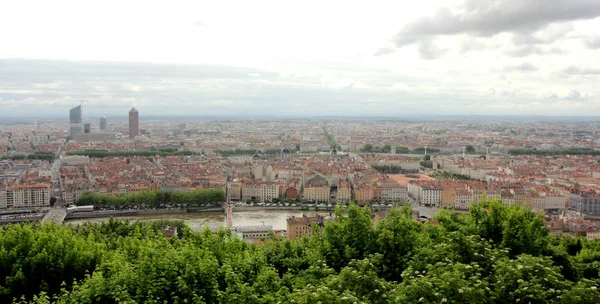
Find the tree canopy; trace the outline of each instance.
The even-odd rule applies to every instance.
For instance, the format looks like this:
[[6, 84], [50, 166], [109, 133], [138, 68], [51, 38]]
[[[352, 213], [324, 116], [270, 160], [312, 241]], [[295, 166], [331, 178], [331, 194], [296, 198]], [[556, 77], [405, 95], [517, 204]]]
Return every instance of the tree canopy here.
[[179, 205], [196, 206], [206, 204], [213, 205], [226, 200], [224, 190], [216, 189], [202, 189], [191, 191], [165, 191], [161, 190], [133, 192], [114, 196], [89, 192], [84, 193], [76, 202], [77, 206], [93, 205], [96, 207], [127, 207], [136, 206], [152, 208], [158, 207], [162, 205]]
[[[193, 232], [181, 222], [128, 223], [110, 219], [107, 223], [59, 227], [52, 223], [42, 226], [36, 223], [7, 225], [0, 228], [0, 303], [37, 303], [358, 303], [600, 303], [598, 269], [600, 258], [600, 241], [551, 237], [540, 216], [518, 206], [503, 207], [500, 201], [482, 201], [463, 215], [442, 210], [432, 223], [421, 223], [413, 219], [413, 211], [408, 207], [392, 210], [374, 226], [372, 211], [350, 204], [348, 211], [336, 210], [336, 220], [327, 222], [323, 227], [314, 226], [313, 237], [294, 240], [275, 236], [259, 245], [250, 244], [225, 230]], [[160, 231], [165, 224], [178, 226], [178, 237], [168, 241]]]

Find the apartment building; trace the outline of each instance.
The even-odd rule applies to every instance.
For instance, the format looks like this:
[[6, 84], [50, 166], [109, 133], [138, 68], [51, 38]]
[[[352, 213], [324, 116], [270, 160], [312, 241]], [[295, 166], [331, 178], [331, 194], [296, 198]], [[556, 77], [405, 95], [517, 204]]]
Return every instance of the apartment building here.
[[323, 226], [325, 221], [325, 216], [317, 215], [313, 217], [302, 216], [304, 217], [292, 217], [287, 219], [287, 233], [289, 239], [298, 239], [304, 236], [308, 236], [312, 235], [312, 228], [311, 226], [313, 223], [320, 226]]
[[402, 187], [399, 183], [395, 182], [387, 182], [382, 184], [381, 191], [381, 200], [388, 202], [394, 201], [393, 202], [399, 201], [397, 202], [408, 202], [408, 191], [406, 187]]
[[373, 188], [370, 187], [366, 185], [365, 186], [355, 185], [354, 192], [355, 200], [357, 204], [365, 204], [371, 201], [373, 201], [374, 197], [373, 192]]
[[456, 201], [457, 189], [452, 187], [448, 187], [442, 191], [442, 206], [445, 207], [454, 208], [455, 206]]
[[279, 198], [279, 188], [280, 190], [279, 184], [278, 184], [274, 182], [266, 182], [260, 184], [260, 197], [261, 201], [271, 201], [275, 198]]
[[246, 201], [250, 200], [259, 201], [261, 196], [261, 188], [260, 184], [256, 183], [244, 183], [242, 187], [242, 201]]
[[569, 198], [569, 207], [581, 212], [585, 213], [589, 213], [596, 214], [600, 213], [600, 195], [592, 192], [576, 194], [575, 193], [571, 194]]
[[238, 201], [242, 199], [242, 190], [243, 184], [239, 182], [232, 182], [230, 185], [230, 190], [229, 188], [230, 194], [231, 201], [232, 200]]
[[328, 202], [330, 198], [330, 187], [326, 179], [320, 176], [316, 176], [312, 178], [305, 184], [303, 192], [303, 198], [306, 200], [310, 200], [320, 202]]
[[348, 181], [345, 180], [343, 181], [338, 182], [337, 191], [337, 195], [336, 199], [339, 201], [343, 202], [350, 201], [352, 197], [352, 193], [350, 185]]
[[50, 206], [51, 190], [51, 184], [34, 184], [32, 185], [10, 185], [0, 189], [0, 208], [29, 208], [46, 207]]
[[463, 210], [467, 210], [474, 199], [474, 197], [472, 193], [465, 189], [461, 189], [456, 191], [455, 201], [454, 208], [456, 209]]
[[433, 185], [426, 185], [421, 188], [421, 192], [420, 196], [422, 205], [433, 207], [439, 207], [441, 206], [443, 189], [444, 188]]

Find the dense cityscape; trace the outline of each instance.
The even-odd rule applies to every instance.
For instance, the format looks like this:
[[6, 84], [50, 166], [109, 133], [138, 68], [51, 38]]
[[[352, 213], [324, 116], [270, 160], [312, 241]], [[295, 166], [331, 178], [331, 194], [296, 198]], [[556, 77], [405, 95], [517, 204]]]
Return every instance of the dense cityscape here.
[[572, 0], [270, 1], [114, 1], [33, 0], [0, 2], [0, 303], [31, 304], [129, 303], [266, 304], [536, 303], [577, 304], [600, 303], [600, 63], [600, 0]]
[[[557, 224], [555, 218], [566, 216], [567, 232], [598, 239], [598, 225], [592, 222], [600, 216], [600, 165], [596, 149], [599, 126], [597, 122], [514, 120], [459, 121], [436, 119], [426, 120], [374, 119], [218, 120], [145, 120], [135, 107], [130, 110], [128, 119], [100, 117], [94, 121], [83, 115], [84, 103], [69, 110], [69, 120], [23, 121], [2, 124], [0, 207], [11, 212], [21, 212], [22, 220], [41, 219], [45, 210], [51, 206], [95, 205], [97, 217], [107, 217], [131, 209], [165, 208], [200, 211], [204, 209], [225, 211], [225, 197], [193, 206], [166, 201], [155, 204], [91, 201], [91, 194], [119, 197], [153, 191], [173, 192], [218, 191], [228, 194], [233, 211], [251, 207], [279, 209], [332, 211], [336, 205], [351, 202], [386, 211], [395, 204], [409, 203], [426, 218], [431, 218], [440, 208], [463, 211], [483, 197], [500, 199], [505, 205], [517, 204], [546, 214], [549, 227]], [[15, 222], [20, 216], [6, 212], [4, 221]], [[273, 227], [263, 221], [265, 232]]]

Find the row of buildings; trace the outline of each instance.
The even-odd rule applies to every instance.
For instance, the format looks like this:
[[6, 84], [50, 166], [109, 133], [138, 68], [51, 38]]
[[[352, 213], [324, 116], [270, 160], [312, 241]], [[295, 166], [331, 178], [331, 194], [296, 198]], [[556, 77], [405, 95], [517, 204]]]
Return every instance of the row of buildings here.
[[441, 180], [414, 181], [408, 183], [408, 194], [410, 198], [415, 200], [422, 205], [430, 207], [446, 207], [463, 210], [467, 210], [471, 203], [479, 200], [483, 197], [490, 199], [499, 199], [503, 201], [505, 205], [517, 204], [529, 207], [533, 210], [540, 211], [550, 211], [555, 212], [560, 210], [564, 210], [569, 202], [569, 197], [554, 191], [548, 187], [538, 186], [531, 184], [488, 182], [487, 184], [480, 181], [472, 180], [466, 181], [462, 180], [440, 179]]

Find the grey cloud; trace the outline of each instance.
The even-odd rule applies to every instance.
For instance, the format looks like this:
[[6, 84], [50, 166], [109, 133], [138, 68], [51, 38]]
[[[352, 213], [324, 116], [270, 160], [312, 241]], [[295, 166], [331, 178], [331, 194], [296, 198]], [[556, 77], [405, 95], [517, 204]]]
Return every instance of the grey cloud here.
[[377, 57], [386, 55], [395, 52], [395, 49], [391, 47], [383, 47], [379, 49], [372, 55]]
[[582, 98], [582, 94], [578, 91], [573, 89], [572, 88], [566, 97], [566, 99], [571, 100], [578, 100]]
[[600, 37], [595, 37], [593, 38], [588, 39], [585, 41], [585, 45], [589, 48], [592, 49], [596, 49], [600, 48]]
[[600, 68], [588, 68], [586, 67], [582, 68], [574, 66], [569, 66], [562, 71], [565, 73], [571, 75], [600, 75]]
[[478, 36], [492, 36], [503, 32], [520, 33], [532, 33], [552, 23], [590, 19], [600, 16], [600, 1], [594, 0], [530, 0], [526, 1], [498, 0], [483, 1], [479, 0], [468, 0], [457, 10], [452, 11], [447, 8], [439, 9], [433, 16], [419, 19], [403, 28], [394, 39], [395, 44], [399, 47], [441, 35], [468, 34]]
[[508, 55], [514, 57], [524, 57], [532, 55], [539, 55], [558, 54], [562, 54], [566, 52], [559, 48], [546, 48], [538, 46], [532, 45], [520, 45], [522, 46], [515, 47], [505, 52]]
[[524, 71], [528, 72], [533, 71], [537, 71], [538, 69], [536, 66], [528, 62], [523, 62], [522, 64], [515, 66], [510, 66], [505, 68], [505, 70], [509, 71], [511, 70]]
[[440, 48], [435, 45], [432, 41], [428, 40], [424, 40], [419, 43], [418, 49], [419, 53], [421, 59], [428, 60], [433, 60], [438, 58], [442, 56], [446, 53], [446, 50]]
[[[400, 81], [409, 86], [418, 80], [412, 76], [392, 74], [389, 69], [353, 69], [347, 66], [329, 68], [334, 79], [342, 78], [355, 80], [349, 84], [364, 82], [368, 83], [367, 89], [353, 84], [339, 89], [322, 85], [320, 73], [298, 77], [284, 77], [279, 73], [257, 69], [210, 66], [191, 66], [146, 64], [19, 60], [0, 60], [0, 110], [0, 116], [46, 116], [51, 115], [64, 116], [68, 108], [85, 99], [86, 117], [105, 115], [124, 115], [134, 102], [139, 110], [147, 115], [212, 115], [229, 114], [244, 115], [263, 114], [267, 111], [273, 114], [291, 114], [295, 111], [317, 114], [352, 114], [354, 110], [346, 108], [347, 104], [363, 105], [360, 114], [403, 113], [405, 103], [427, 100], [454, 100], [458, 105], [470, 103], [469, 99], [453, 96], [444, 90], [435, 92], [426, 90], [388, 90], [382, 89]], [[376, 109], [365, 106], [365, 100], [389, 101], [384, 107]], [[310, 103], [304, 110], [289, 105]], [[413, 109], [417, 113], [422, 109]]]

